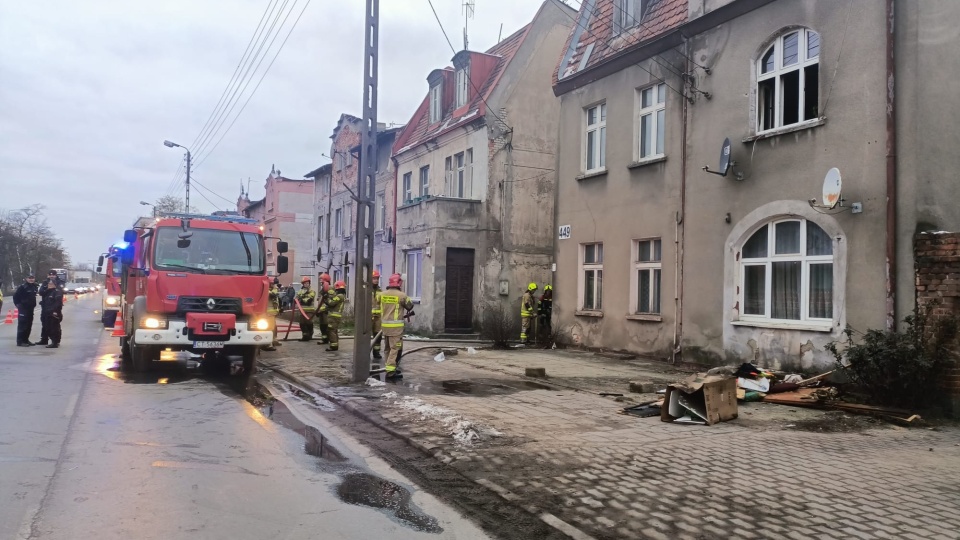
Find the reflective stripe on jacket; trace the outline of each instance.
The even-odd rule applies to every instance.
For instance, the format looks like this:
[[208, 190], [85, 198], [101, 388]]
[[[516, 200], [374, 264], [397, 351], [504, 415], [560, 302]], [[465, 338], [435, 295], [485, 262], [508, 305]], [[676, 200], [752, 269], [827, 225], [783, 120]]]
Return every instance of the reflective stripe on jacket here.
[[536, 301], [531, 292], [527, 291], [522, 297], [521, 310], [521, 317], [532, 317], [534, 314], [536, 306]]
[[382, 292], [377, 286], [373, 291], [373, 298], [372, 309], [371, 311], [374, 319], [380, 318], [382, 314], [381, 302]]
[[275, 315], [279, 314], [280, 308], [280, 303], [279, 296], [280, 292], [278, 287], [272, 285], [269, 292], [268, 315]]
[[413, 309], [413, 303], [407, 295], [398, 289], [393, 288], [389, 288], [380, 295], [380, 305], [382, 312], [382, 320], [381, 324], [382, 328], [404, 328], [404, 323], [402, 316], [407, 312]]
[[316, 292], [312, 290], [301, 289], [301, 291], [297, 294], [297, 298], [304, 312], [310, 313], [316, 311], [315, 301], [316, 297]]

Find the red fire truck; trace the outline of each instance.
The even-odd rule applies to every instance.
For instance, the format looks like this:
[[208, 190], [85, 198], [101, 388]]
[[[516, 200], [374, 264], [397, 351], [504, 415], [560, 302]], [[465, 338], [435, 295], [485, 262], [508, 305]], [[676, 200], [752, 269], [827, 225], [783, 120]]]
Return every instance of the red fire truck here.
[[[117, 246], [122, 268], [120, 280], [124, 334], [121, 340], [121, 356], [139, 372], [148, 371], [155, 362], [177, 362], [195, 366], [204, 360], [225, 359], [237, 364], [246, 375], [253, 373], [262, 346], [271, 344], [272, 337], [271, 319], [267, 316], [269, 287], [263, 234], [256, 221], [236, 216], [214, 216], [190, 214], [166, 214], [150, 222], [138, 221], [138, 226], [124, 232], [124, 244]], [[287, 272], [286, 242], [277, 242], [276, 268], [278, 275]]]

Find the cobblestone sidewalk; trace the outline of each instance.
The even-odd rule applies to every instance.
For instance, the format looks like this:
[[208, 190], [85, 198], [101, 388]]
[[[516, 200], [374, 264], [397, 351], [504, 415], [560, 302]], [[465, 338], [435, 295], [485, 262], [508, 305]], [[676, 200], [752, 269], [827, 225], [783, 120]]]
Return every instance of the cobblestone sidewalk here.
[[[831, 413], [757, 403], [741, 404], [739, 419], [709, 427], [679, 425], [618, 414], [624, 405], [598, 393], [627, 393], [627, 381], [639, 379], [665, 383], [683, 377], [682, 372], [655, 362], [613, 360], [569, 351], [481, 351], [434, 360], [436, 349], [413, 351], [427, 342], [405, 342], [404, 381], [384, 387], [347, 386], [352, 343], [338, 353], [326, 353], [312, 343], [289, 343], [277, 353], [264, 353], [263, 365], [273, 366], [345, 402], [398, 431], [477, 482], [512, 500], [578, 538], [909, 538], [960, 539], [960, 430], [955, 426], [907, 429]], [[540, 381], [522, 376], [526, 367], [545, 367], [549, 378]], [[849, 427], [831, 433], [837, 424]]]

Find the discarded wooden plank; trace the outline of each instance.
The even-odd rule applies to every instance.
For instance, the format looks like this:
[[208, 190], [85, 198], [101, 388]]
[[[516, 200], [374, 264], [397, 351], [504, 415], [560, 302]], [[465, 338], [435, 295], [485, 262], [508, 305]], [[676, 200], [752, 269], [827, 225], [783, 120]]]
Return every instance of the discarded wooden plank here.
[[832, 370], [822, 374], [803, 380], [798, 383], [801, 386], [814, 382], [818, 381], [836, 372], [838, 370]]
[[856, 410], [878, 412], [876, 413], [905, 417], [912, 415], [911, 411], [897, 408], [879, 406], [875, 406], [842, 402], [836, 402], [832, 405], [837, 408], [848, 410]]
[[824, 406], [813, 396], [817, 389], [807, 388], [802, 388], [795, 391], [768, 395], [761, 399], [762, 402], [786, 405], [812, 407], [820, 407]]

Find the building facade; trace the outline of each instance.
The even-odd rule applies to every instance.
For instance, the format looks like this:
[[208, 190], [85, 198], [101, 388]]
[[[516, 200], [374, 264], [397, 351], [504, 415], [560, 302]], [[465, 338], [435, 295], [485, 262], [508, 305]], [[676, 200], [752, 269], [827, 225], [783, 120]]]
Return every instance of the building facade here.
[[266, 247], [268, 275], [276, 276], [276, 260], [279, 254], [276, 250], [276, 242], [280, 240], [288, 243], [289, 272], [280, 278], [284, 284], [298, 282], [301, 276], [313, 274], [314, 265], [313, 202], [314, 184], [313, 179], [290, 179], [283, 176], [273, 167], [265, 182], [265, 194], [263, 198], [255, 201], [250, 200], [249, 193], [243, 192], [238, 199], [237, 211], [244, 216], [258, 221], [263, 225]]
[[452, 67], [436, 69], [427, 76], [428, 94], [395, 142], [393, 159], [396, 166], [396, 240], [397, 268], [404, 274], [406, 293], [426, 306], [408, 326], [423, 333], [471, 332], [480, 326], [484, 310], [497, 304], [519, 311], [519, 299], [528, 282], [549, 283], [553, 248], [553, 216], [558, 102], [550, 93], [550, 75], [577, 14], [558, 0], [547, 0], [530, 23], [485, 52], [461, 51], [452, 58]]
[[[910, 313], [913, 303], [912, 235], [925, 227], [956, 228], [960, 223], [956, 205], [947, 203], [952, 181], [936, 150], [919, 142], [916, 118], [928, 117], [938, 128], [935, 147], [957, 139], [943, 122], [944, 111], [922, 97], [937, 84], [920, 84], [919, 72], [943, 64], [958, 68], [938, 36], [948, 15], [960, 15], [955, 3], [787, 0], [585, 0], [555, 76], [554, 92], [561, 98], [557, 215], [558, 233], [555, 308], [563, 332], [571, 342], [709, 364], [751, 361], [778, 368], [817, 371], [834, 363], [825, 346], [838, 339], [848, 324], [857, 329], [882, 328]], [[841, 202], [830, 204], [835, 193], [824, 194], [824, 179], [833, 168], [842, 176]], [[709, 173], [720, 168], [724, 152], [732, 163], [725, 177]], [[938, 68], [934, 80], [952, 72]]]
[[[355, 197], [358, 181], [362, 119], [342, 113], [331, 137], [330, 155], [333, 161], [306, 175], [317, 180], [314, 191], [315, 235], [314, 245], [321, 249], [321, 256], [312, 272], [316, 275], [326, 272], [331, 275], [332, 281], [343, 280], [347, 283], [348, 296], [354, 294], [356, 267], [356, 202]], [[390, 156], [398, 128], [388, 128], [381, 124], [378, 128], [378, 157], [376, 186], [374, 192], [374, 268], [382, 274], [392, 272], [394, 265], [393, 235], [395, 208], [392, 202], [395, 186], [395, 171]]]

